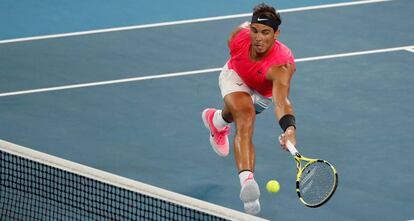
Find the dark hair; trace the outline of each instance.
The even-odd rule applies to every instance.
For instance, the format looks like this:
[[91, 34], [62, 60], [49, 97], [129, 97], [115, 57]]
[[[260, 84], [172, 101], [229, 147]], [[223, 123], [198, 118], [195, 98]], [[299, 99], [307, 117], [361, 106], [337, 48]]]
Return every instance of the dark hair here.
[[257, 17], [264, 16], [270, 18], [280, 25], [282, 21], [280, 15], [276, 10], [275, 8], [271, 6], [264, 3], [260, 3], [253, 8], [253, 17]]

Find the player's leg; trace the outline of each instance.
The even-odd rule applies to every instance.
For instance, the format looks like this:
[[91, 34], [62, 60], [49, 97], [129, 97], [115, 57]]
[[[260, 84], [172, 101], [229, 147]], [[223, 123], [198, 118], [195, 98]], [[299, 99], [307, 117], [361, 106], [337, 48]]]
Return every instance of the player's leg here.
[[[255, 120], [255, 111], [252, 100], [250, 95], [244, 92], [235, 92], [225, 96], [224, 100], [225, 106], [222, 112], [227, 116], [231, 116], [236, 126], [236, 132], [234, 140], [234, 147], [236, 163], [239, 172], [247, 170], [254, 172], [254, 165], [255, 161], [254, 154], [254, 148], [252, 140], [254, 124]], [[231, 114], [227, 114], [228, 111]]]
[[[228, 114], [230, 113], [227, 109], [225, 105], [223, 110], [219, 110], [212, 108], [208, 108], [203, 111], [202, 117], [205, 127], [209, 130], [210, 134], [210, 143], [214, 151], [220, 156], [227, 156], [229, 152], [229, 148], [228, 135], [230, 131], [230, 123], [233, 122], [231, 115]], [[223, 98], [228, 94], [235, 92], [244, 91], [249, 92], [250, 90], [233, 70], [229, 69], [228, 70], [227, 63], [223, 68], [220, 74], [219, 79], [219, 84], [221, 93]]]
[[257, 214], [260, 210], [260, 205], [259, 201], [260, 193], [259, 187], [255, 180], [253, 175], [255, 163], [255, 153], [253, 141], [253, 133], [256, 113], [254, 104], [250, 94], [243, 92], [236, 92], [228, 94], [224, 97], [225, 107], [222, 112], [226, 115], [228, 110], [236, 126], [236, 132], [234, 140], [234, 152], [236, 163], [239, 172], [240, 184], [241, 184], [240, 199], [244, 202], [245, 211], [252, 214]]
[[[260, 194], [259, 188], [253, 176], [255, 160], [254, 147], [252, 142], [253, 130], [255, 118], [255, 114], [264, 110], [260, 108], [258, 110], [255, 104], [256, 100], [253, 92], [234, 71], [230, 69], [225, 64], [219, 78], [219, 84], [221, 93], [224, 100], [224, 106], [222, 110], [218, 110], [211, 108], [204, 109], [202, 117], [205, 125], [210, 132], [210, 142], [213, 148], [220, 156], [224, 156], [228, 154], [228, 133], [220, 128], [230, 129], [228, 125], [236, 120], [236, 134], [234, 146], [235, 152], [236, 163], [239, 170], [239, 175], [241, 187], [240, 198], [244, 202], [245, 212], [253, 214], [257, 214], [260, 210], [259, 198]], [[223, 145], [219, 146], [217, 141], [226, 141]], [[220, 137], [223, 139], [218, 139]]]

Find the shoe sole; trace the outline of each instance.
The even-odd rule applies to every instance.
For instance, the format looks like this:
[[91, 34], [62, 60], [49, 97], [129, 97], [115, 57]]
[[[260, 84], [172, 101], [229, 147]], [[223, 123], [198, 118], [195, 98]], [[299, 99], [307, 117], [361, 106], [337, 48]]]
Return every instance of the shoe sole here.
[[261, 208], [259, 200], [258, 199], [254, 201], [246, 202], [244, 204], [244, 211], [249, 214], [254, 215], [258, 214], [261, 210]]
[[260, 195], [260, 190], [258, 185], [254, 180], [250, 180], [243, 186], [245, 187], [241, 189], [240, 196], [240, 198], [244, 203], [254, 201], [259, 199]]
[[202, 118], [204, 125], [209, 131], [209, 137], [210, 143], [212, 148], [216, 153], [217, 154], [222, 157], [225, 157], [229, 154], [224, 154], [219, 151], [219, 150], [214, 147], [214, 141], [212, 136], [211, 135], [211, 131], [208, 123], [205, 116], [207, 112], [208, 111], [211, 109], [205, 109], [202, 113]]

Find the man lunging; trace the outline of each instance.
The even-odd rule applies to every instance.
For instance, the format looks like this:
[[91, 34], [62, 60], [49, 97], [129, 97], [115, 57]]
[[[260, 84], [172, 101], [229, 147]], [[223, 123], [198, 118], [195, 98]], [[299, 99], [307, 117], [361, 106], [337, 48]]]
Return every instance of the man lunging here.
[[276, 118], [283, 131], [280, 142], [281, 146], [286, 149], [287, 139], [296, 145], [296, 130], [294, 113], [292, 105], [288, 98], [291, 79], [296, 69], [293, 55], [290, 49], [277, 40], [280, 33], [279, 26], [281, 22], [280, 16], [273, 7], [262, 3], [256, 6], [253, 10], [251, 21], [242, 24], [233, 31], [228, 41], [228, 46], [230, 50], [230, 58], [224, 66], [219, 78], [219, 85], [224, 102], [223, 110], [208, 108], [203, 111], [202, 118], [205, 126], [210, 132], [210, 143], [217, 154], [226, 157], [229, 153], [229, 145], [228, 136], [230, 129], [230, 123], [234, 122], [236, 127], [234, 141], [234, 153], [241, 186], [240, 197], [244, 204], [245, 212], [252, 214], [260, 213], [260, 205], [259, 201], [260, 193], [259, 187], [254, 178], [255, 155], [254, 146], [252, 140], [256, 114], [260, 113], [266, 109], [273, 103], [275, 107]]

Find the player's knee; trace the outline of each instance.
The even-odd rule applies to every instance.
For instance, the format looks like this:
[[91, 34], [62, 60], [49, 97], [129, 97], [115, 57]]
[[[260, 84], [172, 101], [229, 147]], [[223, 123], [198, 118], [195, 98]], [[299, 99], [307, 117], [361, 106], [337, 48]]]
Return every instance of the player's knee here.
[[245, 106], [243, 107], [239, 107], [235, 108], [234, 112], [235, 118], [239, 119], [254, 120], [254, 116], [256, 115], [255, 111], [256, 111], [254, 107], [250, 106]]
[[251, 136], [251, 135], [253, 132], [254, 125], [255, 119], [255, 112], [251, 112], [253, 113], [244, 114], [238, 117], [236, 121], [236, 133], [242, 136]]
[[236, 124], [250, 126], [254, 123], [256, 114], [254, 110], [247, 110], [249, 111], [245, 111], [238, 113], [236, 119], [235, 118]]

